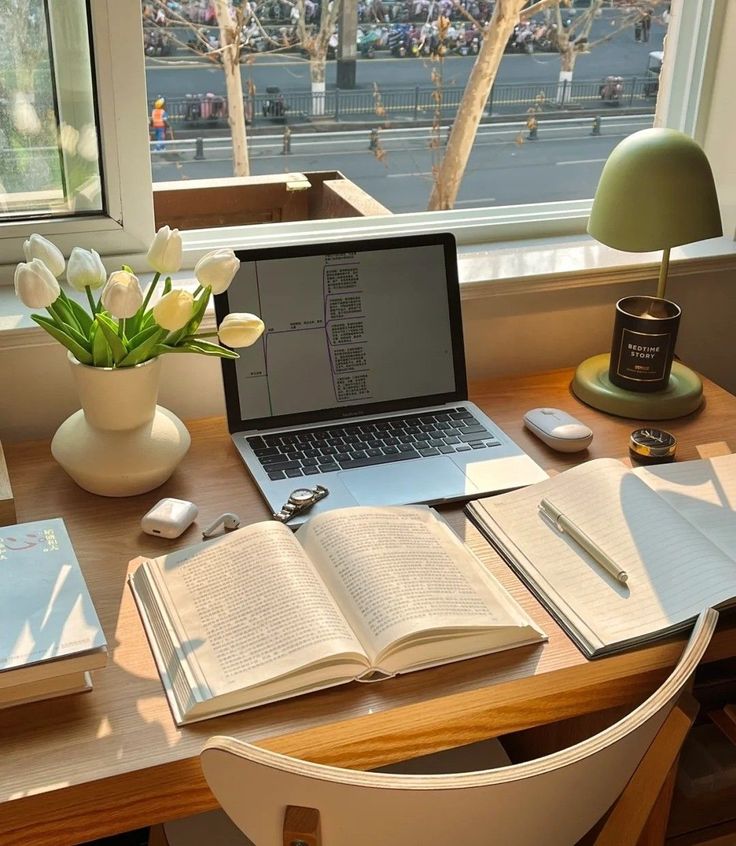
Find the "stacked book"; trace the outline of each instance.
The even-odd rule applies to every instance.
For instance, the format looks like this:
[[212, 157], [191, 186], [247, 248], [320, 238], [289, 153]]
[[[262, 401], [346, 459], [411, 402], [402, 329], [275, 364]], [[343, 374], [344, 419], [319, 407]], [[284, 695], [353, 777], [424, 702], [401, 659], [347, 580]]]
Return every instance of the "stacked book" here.
[[90, 671], [104, 666], [107, 658], [106, 642], [63, 520], [52, 519], [0, 528], [0, 708], [12, 705], [84, 691], [91, 689]]

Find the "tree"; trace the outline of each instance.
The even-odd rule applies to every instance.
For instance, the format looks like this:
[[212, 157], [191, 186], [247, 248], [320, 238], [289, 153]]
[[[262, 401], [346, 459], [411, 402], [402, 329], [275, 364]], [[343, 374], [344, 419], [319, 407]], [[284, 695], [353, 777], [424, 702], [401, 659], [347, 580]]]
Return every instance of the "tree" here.
[[244, 17], [242, 8], [235, 9], [232, 4], [232, 0], [215, 0], [215, 9], [220, 32], [220, 54], [225, 78], [228, 109], [228, 122], [232, 138], [233, 170], [235, 176], [250, 176], [242, 81], [240, 66], [241, 36], [243, 29]]
[[[444, 210], [453, 208], [472, 148], [478, 127], [506, 45], [520, 16], [521, 10], [528, 0], [497, 0], [490, 20], [481, 30], [482, 42], [463, 94], [443, 157], [436, 171], [433, 188], [427, 210]], [[541, 5], [548, 4], [543, 0]]]
[[316, 116], [323, 115], [325, 111], [325, 73], [328, 47], [331, 37], [335, 31], [336, 24], [340, 10], [342, 0], [322, 0], [319, 26], [310, 25], [306, 20], [305, 7], [305, 0], [296, 0], [296, 8], [298, 13], [297, 28], [299, 43], [309, 56], [312, 99], [312, 114]]
[[638, 2], [628, 10], [621, 25], [610, 33], [592, 43], [588, 41], [593, 19], [604, 0], [591, 0], [590, 7], [580, 14], [566, 30], [562, 23], [560, 6], [572, 6], [572, 0], [539, 0], [524, 8], [528, 0], [497, 0], [490, 21], [482, 27], [475, 22], [481, 32], [481, 46], [464, 91], [442, 160], [434, 172], [434, 183], [427, 210], [453, 209], [465, 171], [480, 121], [508, 41], [517, 22], [528, 20], [540, 11], [551, 9], [557, 14], [558, 49], [561, 55], [562, 69], [560, 73], [561, 90], [565, 72], [572, 80], [572, 69], [578, 54], [589, 51], [596, 45], [611, 39], [618, 33], [643, 21], [656, 5], [662, 5], [665, 0], [652, 0], [646, 4]]
[[205, 55], [207, 59], [220, 65], [224, 72], [228, 110], [228, 123], [232, 139], [233, 159], [233, 175], [238, 176], [250, 176], [247, 145], [245, 111], [240, 67], [244, 28], [256, 16], [248, 4], [236, 8], [232, 0], [213, 0], [219, 32], [219, 45], [213, 46], [203, 34], [200, 28], [179, 13], [173, 10], [162, 0], [151, 0], [157, 8], [163, 10], [167, 20], [186, 28], [194, 35], [187, 43], [166, 32], [165, 39], [196, 53]]

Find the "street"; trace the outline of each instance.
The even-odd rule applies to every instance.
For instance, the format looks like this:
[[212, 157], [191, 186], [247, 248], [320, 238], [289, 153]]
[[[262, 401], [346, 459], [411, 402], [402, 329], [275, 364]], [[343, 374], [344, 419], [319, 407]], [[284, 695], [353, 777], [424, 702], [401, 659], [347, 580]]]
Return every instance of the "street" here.
[[[524, 120], [483, 126], [479, 131], [455, 207], [500, 206], [593, 197], [602, 165], [614, 146], [625, 136], [652, 125], [652, 115], [603, 117], [600, 136], [592, 135], [592, 120], [582, 118], [540, 121], [536, 140], [529, 140]], [[410, 130], [386, 130], [379, 132], [380, 148], [386, 153], [380, 161], [370, 149], [370, 130], [290, 136], [291, 153], [283, 154], [283, 133], [251, 138], [249, 150], [252, 175], [280, 173], [338, 170], [394, 213], [425, 210], [431, 190], [433, 159], [428, 128]], [[210, 139], [204, 146], [204, 160], [194, 160], [195, 141], [176, 142], [165, 153], [152, 153], [154, 181], [224, 177], [232, 174], [232, 160], [228, 138]], [[440, 151], [448, 130], [445, 126], [440, 135]]]

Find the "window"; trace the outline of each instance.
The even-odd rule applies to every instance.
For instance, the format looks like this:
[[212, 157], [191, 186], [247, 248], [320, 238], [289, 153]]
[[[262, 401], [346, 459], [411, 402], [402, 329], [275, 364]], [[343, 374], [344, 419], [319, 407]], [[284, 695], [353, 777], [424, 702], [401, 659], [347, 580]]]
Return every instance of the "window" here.
[[0, 219], [6, 220], [103, 212], [104, 202], [99, 161], [99, 146], [93, 87], [89, 34], [84, 0], [73, 0], [48, 7], [42, 0], [0, 0], [0, 38], [4, 47], [0, 57], [2, 158], [0, 162]]
[[[94, 67], [97, 89], [103, 213], [41, 221], [32, 228], [56, 240], [66, 253], [75, 244], [93, 246], [104, 253], [129, 256], [144, 250], [154, 229], [150, 171], [151, 157], [156, 175], [177, 180], [197, 154], [196, 144], [186, 152], [190, 138], [180, 137], [176, 128], [184, 123], [173, 122], [174, 142], [168, 134], [163, 151], [152, 151], [148, 131], [152, 102], [161, 94], [183, 101], [183, 111], [170, 110], [172, 115], [184, 120], [188, 94], [194, 94], [185, 68], [165, 64], [165, 47], [152, 46], [151, 29], [142, 25], [141, 9], [157, 3], [142, 4], [140, 0], [70, 0], [79, 9], [85, 4], [95, 46]], [[506, 194], [502, 205], [459, 203], [454, 210], [429, 214], [416, 210], [390, 216], [282, 223], [276, 226], [245, 226], [225, 231], [216, 227], [190, 232], [185, 243], [193, 255], [217, 245], [283, 243], [329, 237], [394, 234], [405, 229], [452, 229], [462, 244], [583, 232], [595, 178], [589, 176], [587, 190], [574, 192], [575, 198], [526, 203], [527, 197]], [[702, 128], [703, 105], [708, 106], [709, 80], [717, 56], [718, 16], [724, 14], [725, 0], [705, 0], [698, 4], [675, 0], [673, 22], [668, 38], [668, 57], [660, 81], [659, 122], [699, 133]], [[6, 222], [0, 224], [0, 261], [11, 263], [21, 258], [21, 242], [30, 230], [29, 223]], [[256, 104], [259, 122], [280, 116], [262, 108], [271, 94], [265, 82], [252, 93], [246, 84], [245, 100]], [[334, 137], [309, 162], [311, 169], [336, 169]], [[550, 148], [553, 142], [540, 136], [536, 146], [528, 137], [519, 148], [525, 154]], [[644, 75], [648, 64], [649, 44], [636, 44], [631, 29], [629, 50], [637, 49]], [[280, 171], [290, 171], [298, 133], [291, 134], [292, 153], [278, 152]], [[139, 51], [147, 29], [149, 98]], [[370, 149], [370, 132], [361, 137], [366, 149], [365, 163], [380, 166]], [[204, 142], [204, 160], [217, 160], [217, 145]], [[394, 58], [396, 68], [423, 62], [422, 58]], [[200, 108], [200, 95], [209, 93], [207, 83], [189, 103]], [[567, 174], [575, 174], [575, 166], [548, 165]], [[220, 79], [222, 71], [214, 67], [207, 71], [207, 79]], [[532, 169], [537, 183], [544, 182], [544, 167]], [[51, 27], [51, 62], [59, 47]], [[383, 181], [400, 185], [410, 178], [397, 176]], [[260, 140], [252, 135], [254, 160]], [[512, 59], [523, 62], [530, 57], [521, 53]], [[203, 13], [210, 8], [209, 0], [201, 0]], [[427, 175], [414, 174], [412, 179], [427, 181]], [[616, 105], [607, 110], [613, 124]], [[579, 14], [586, 4], [576, 4], [574, 13]], [[0, 0], [0, 9], [9, 4], [12, 0]], [[375, 59], [364, 59], [368, 68]], [[284, 126], [279, 125], [283, 145]], [[62, 5], [45, 0], [45, 5]]]
[[140, 43], [140, 4], [123, 0], [0, 0], [0, 142], [0, 181], [3, 185], [0, 212], [0, 263], [12, 264], [22, 258], [22, 241], [34, 230], [54, 240], [67, 255], [75, 244], [94, 247], [102, 253], [135, 254], [147, 247], [153, 226], [148, 150], [145, 136], [146, 112], [143, 72], [131, 55], [131, 45]]

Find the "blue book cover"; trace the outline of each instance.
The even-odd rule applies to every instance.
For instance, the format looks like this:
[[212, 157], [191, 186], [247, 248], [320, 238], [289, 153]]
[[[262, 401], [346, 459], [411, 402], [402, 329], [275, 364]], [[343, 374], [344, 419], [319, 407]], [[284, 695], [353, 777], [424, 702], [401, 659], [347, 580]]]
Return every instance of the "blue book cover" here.
[[89, 656], [78, 669], [91, 669], [105, 664], [106, 644], [104, 635], [63, 520], [58, 518], [0, 527], [0, 688], [4, 671], [85, 655]]

